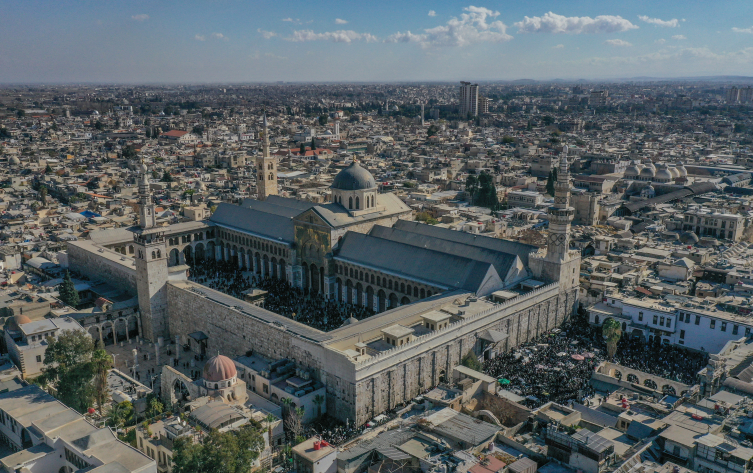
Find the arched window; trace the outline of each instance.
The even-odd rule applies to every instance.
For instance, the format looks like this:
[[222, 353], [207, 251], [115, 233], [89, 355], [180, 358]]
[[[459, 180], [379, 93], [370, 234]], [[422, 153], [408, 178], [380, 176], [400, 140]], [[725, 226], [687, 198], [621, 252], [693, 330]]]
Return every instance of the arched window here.
[[269, 180], [273, 180], [274, 178], [273, 174], [271, 173], [270, 172], [268, 179]]
[[260, 174], [259, 176], [259, 180], [262, 181], [264, 180], [264, 178], [263, 174]]
[[353, 207], [353, 198], [351, 197], [349, 197], [349, 207], [347, 208], [352, 209]]
[[268, 164], [268, 169], [271, 170], [273, 169], [273, 164], [271, 163]]
[[357, 196], [355, 200], [356, 204], [356, 209], [360, 209], [360, 200], [358, 196]]
[[159, 250], [157, 250], [157, 258], [161, 258], [161, 251]]
[[153, 250], [152, 255], [152, 259], [156, 259], [156, 254]]

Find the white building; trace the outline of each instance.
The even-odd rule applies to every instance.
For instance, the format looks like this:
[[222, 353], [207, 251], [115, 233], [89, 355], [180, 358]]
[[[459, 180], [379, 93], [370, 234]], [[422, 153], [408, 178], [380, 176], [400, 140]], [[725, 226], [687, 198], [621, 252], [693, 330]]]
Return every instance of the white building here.
[[479, 99], [478, 88], [478, 84], [472, 84], [469, 82], [461, 82], [460, 91], [460, 100], [459, 113], [461, 117], [465, 117], [469, 115], [474, 117], [478, 115], [478, 103]]
[[37, 320], [33, 321], [24, 315], [15, 315], [7, 326], [5, 332], [5, 342], [11, 359], [21, 371], [24, 378], [35, 377], [42, 373], [44, 354], [48, 345], [48, 337], [58, 337], [63, 331], [78, 330], [88, 334], [84, 328], [73, 319], [68, 317]]
[[1, 459], [0, 464], [7, 471], [31, 473], [70, 472], [79, 471], [108, 472], [157, 473], [157, 466], [155, 462], [137, 450], [117, 439], [115, 433], [108, 427], [97, 428], [81, 415], [54, 398], [35, 385], [29, 385], [20, 389], [0, 394], [0, 440], [16, 452]]

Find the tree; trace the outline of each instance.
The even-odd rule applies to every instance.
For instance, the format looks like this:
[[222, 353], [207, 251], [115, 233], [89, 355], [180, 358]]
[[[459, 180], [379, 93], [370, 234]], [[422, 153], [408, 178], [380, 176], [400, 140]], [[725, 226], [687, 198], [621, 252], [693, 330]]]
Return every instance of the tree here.
[[161, 182], [173, 182], [173, 178], [172, 177], [168, 171], [164, 171], [163, 176], [162, 174]]
[[164, 409], [164, 405], [156, 395], [154, 395], [148, 401], [146, 413], [146, 417], [153, 417], [158, 415], [162, 413]]
[[607, 347], [607, 353], [610, 358], [613, 358], [617, 350], [617, 346], [622, 334], [621, 324], [613, 318], [609, 318], [602, 324], [602, 334], [605, 340]]
[[554, 171], [552, 170], [551, 169], [547, 178], [546, 189], [547, 194], [554, 196], [555, 190], [554, 183], [554, 179], [553, 175]]
[[319, 394], [314, 397], [313, 401], [314, 403], [317, 407], [317, 417], [321, 417], [322, 413], [321, 411], [321, 407], [325, 400], [324, 396], [323, 396]]
[[113, 367], [113, 361], [112, 356], [103, 349], [99, 348], [94, 351], [91, 361], [94, 374], [94, 395], [96, 399], [99, 414], [102, 415], [102, 409], [108, 398], [108, 387], [107, 380], [108, 374]]
[[470, 201], [473, 205], [475, 195], [476, 195], [479, 189], [479, 185], [478, 178], [474, 175], [469, 175], [466, 180], [466, 193], [470, 195]]
[[145, 134], [146, 138], [151, 138], [152, 133], [150, 128], [148, 126], [145, 130]]
[[483, 371], [483, 365], [479, 362], [478, 357], [474, 354], [472, 350], [469, 350], [466, 355], [462, 358], [461, 363], [464, 366], [479, 372]]
[[304, 413], [304, 408], [298, 407], [293, 409], [289, 408], [285, 414], [284, 425], [286, 432], [288, 432], [294, 441], [298, 437], [299, 437], [303, 429], [302, 420]]
[[246, 424], [237, 430], [221, 433], [216, 430], [210, 431], [200, 443], [193, 443], [192, 437], [188, 436], [180, 437], [175, 440], [173, 451], [173, 473], [203, 473], [207, 472], [220, 473], [247, 473], [264, 448], [264, 440], [259, 429], [256, 424]]
[[192, 131], [191, 132], [199, 137], [202, 137], [204, 132], [204, 126], [202, 125], [195, 125], [192, 129]]
[[106, 425], [113, 427], [116, 430], [127, 424], [133, 417], [134, 409], [132, 403], [129, 401], [124, 401], [111, 407], [106, 416]]
[[304, 143], [301, 143], [300, 148], [300, 152], [301, 156], [304, 156], [306, 152], [306, 147]]
[[92, 362], [92, 356], [95, 350], [94, 342], [89, 334], [80, 330], [66, 330], [56, 338], [49, 336], [43, 362], [43, 373], [41, 382], [53, 385], [56, 389], [57, 397], [60, 401], [81, 413], [85, 412], [94, 403], [95, 391], [93, 384], [95, 372]]
[[271, 413], [266, 416], [265, 421], [267, 422], [268, 434], [268, 441], [271, 448], [272, 445], [272, 426], [276, 419], [277, 418]]
[[432, 124], [431, 124], [427, 130], [427, 137], [433, 136], [437, 134], [439, 131], [438, 127], [436, 125]]
[[72, 280], [68, 271], [67, 270], [64, 279], [59, 288], [59, 299], [64, 303], [72, 307], [76, 307], [80, 303], [79, 295], [75, 288], [75, 285]]
[[311, 141], [311, 145], [310, 146], [312, 151], [316, 149], [315, 140], [316, 139], [312, 137]]
[[326, 115], [322, 115], [318, 117], [319, 123], [320, 126], [325, 126], [328, 122], [328, 116]]
[[39, 190], [40, 200], [43, 206], [44, 204], [45, 206], [48, 193], [46, 186], [42, 185]]
[[49, 164], [47, 164], [45, 170], [44, 169], [44, 174], [49, 174], [53, 172], [53, 171]]
[[478, 179], [479, 185], [478, 195], [475, 203], [480, 206], [489, 208], [493, 210], [499, 210], [499, 204], [496, 187], [492, 176], [485, 172], [480, 174]]

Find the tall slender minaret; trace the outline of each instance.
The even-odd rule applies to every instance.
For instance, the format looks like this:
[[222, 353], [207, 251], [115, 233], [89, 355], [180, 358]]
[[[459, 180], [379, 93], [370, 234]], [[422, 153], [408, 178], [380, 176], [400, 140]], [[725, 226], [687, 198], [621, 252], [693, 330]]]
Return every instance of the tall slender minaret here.
[[425, 117], [424, 108], [424, 103], [421, 103], [421, 126], [423, 127], [425, 123], [424, 122], [424, 115]]
[[340, 119], [339, 114], [335, 116], [335, 123], [334, 127], [335, 133], [334, 132], [335, 138], [335, 139], [339, 141], [340, 139], [340, 126], [339, 128], [340, 123]]
[[140, 166], [140, 172], [138, 189], [139, 191], [140, 213], [139, 226], [143, 229], [153, 228], [156, 224], [155, 207], [152, 201], [152, 195], [148, 178], [148, 169], [142, 158]]
[[266, 200], [269, 195], [278, 195], [277, 184], [277, 174], [276, 161], [274, 157], [270, 157], [269, 148], [268, 123], [265, 112], [263, 118], [263, 147], [262, 156], [256, 158], [257, 176], [257, 196], [258, 200]]
[[165, 285], [168, 279], [167, 251], [164, 230], [156, 226], [155, 206], [152, 202], [152, 194], [150, 190], [148, 178], [148, 170], [146, 164], [142, 161], [140, 168], [141, 174], [139, 181], [140, 216], [139, 225], [131, 228], [134, 239], [134, 256], [136, 272], [136, 285], [143, 336], [148, 340], [155, 342], [161, 337], [169, 336], [166, 292]]
[[565, 145], [560, 159], [557, 180], [555, 184], [555, 188], [554, 205], [549, 208], [549, 237], [547, 245], [547, 260], [559, 262], [563, 261], [567, 258], [569, 246], [570, 234], [570, 226], [574, 216], [574, 208], [569, 205], [570, 197], [570, 179], [568, 159], [567, 155], [568, 151], [567, 145]]

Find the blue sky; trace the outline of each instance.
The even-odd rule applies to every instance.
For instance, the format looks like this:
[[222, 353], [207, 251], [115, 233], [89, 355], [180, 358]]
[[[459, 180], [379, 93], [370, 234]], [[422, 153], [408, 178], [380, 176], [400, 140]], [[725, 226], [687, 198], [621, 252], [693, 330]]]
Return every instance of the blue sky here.
[[752, 0], [612, 1], [477, 1], [257, 1], [219, 0], [187, 1], [105, 0], [87, 1], [0, 0], [0, 82], [104, 82], [127, 83], [154, 82], [360, 81], [435, 81], [517, 79], [602, 79], [644, 76], [673, 77], [705, 75], [753, 75], [753, 4]]

